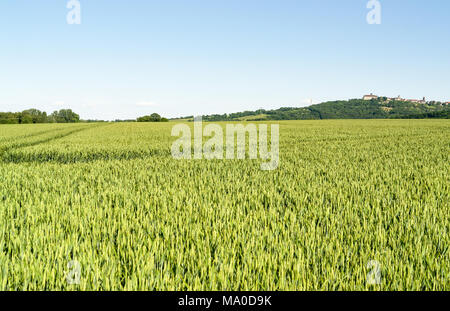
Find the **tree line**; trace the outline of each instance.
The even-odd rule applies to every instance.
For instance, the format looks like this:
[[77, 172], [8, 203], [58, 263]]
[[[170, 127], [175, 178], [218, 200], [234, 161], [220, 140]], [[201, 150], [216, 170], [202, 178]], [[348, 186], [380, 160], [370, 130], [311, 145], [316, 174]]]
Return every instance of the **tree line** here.
[[29, 109], [21, 112], [0, 112], [0, 124], [26, 124], [49, 123], [73, 123], [80, 122], [80, 116], [74, 112], [70, 109], [63, 109], [56, 111], [49, 115], [45, 112], [37, 109]]
[[[21, 112], [0, 112], [0, 124], [27, 124], [50, 123], [63, 123], [92, 122], [108, 122], [103, 120], [81, 120], [79, 115], [74, 112], [70, 109], [63, 109], [56, 111], [49, 115], [45, 111], [41, 111], [37, 109], [29, 109]], [[115, 122], [169, 122], [167, 118], [162, 117], [156, 113], [140, 117], [136, 119], [126, 120], [115, 120]]]

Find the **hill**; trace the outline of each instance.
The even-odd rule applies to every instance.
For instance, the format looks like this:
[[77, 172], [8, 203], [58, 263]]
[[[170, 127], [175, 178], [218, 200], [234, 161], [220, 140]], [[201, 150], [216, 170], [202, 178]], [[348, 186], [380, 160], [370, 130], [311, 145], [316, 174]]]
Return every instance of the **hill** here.
[[[281, 108], [274, 110], [267, 110], [261, 109], [254, 111], [247, 111], [220, 115], [218, 114], [202, 116], [204, 121], [252, 121], [275, 120], [304, 120], [327, 119], [387, 119], [391, 118], [395, 119], [414, 118], [448, 118], [450, 107], [446, 104], [435, 102], [419, 103], [408, 101], [402, 101], [390, 100], [383, 98], [369, 100], [353, 99], [346, 101], [331, 101], [305, 107], [297, 108]], [[192, 116], [183, 118], [185, 120], [192, 120]]]

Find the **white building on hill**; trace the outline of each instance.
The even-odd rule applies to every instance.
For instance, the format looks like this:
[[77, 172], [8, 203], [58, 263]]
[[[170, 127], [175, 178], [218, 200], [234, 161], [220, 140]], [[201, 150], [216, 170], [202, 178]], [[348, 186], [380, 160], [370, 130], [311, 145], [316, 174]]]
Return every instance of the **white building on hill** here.
[[363, 96], [363, 100], [367, 100], [376, 99], [379, 97], [375, 95], [372, 94], [372, 93], [369, 95], [365, 95]]

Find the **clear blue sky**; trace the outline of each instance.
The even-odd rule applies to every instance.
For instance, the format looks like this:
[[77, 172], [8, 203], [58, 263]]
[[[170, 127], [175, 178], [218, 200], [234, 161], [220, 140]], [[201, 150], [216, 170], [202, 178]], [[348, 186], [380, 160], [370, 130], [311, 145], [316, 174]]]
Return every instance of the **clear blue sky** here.
[[61, 108], [71, 108], [85, 118], [115, 119], [132, 118], [155, 111], [167, 117], [232, 112], [253, 109], [305, 106], [311, 98], [315, 102], [359, 97], [366, 93], [413, 98], [426, 98], [444, 101], [450, 101], [450, 0], [380, 0], [382, 7], [382, 25], [370, 25], [366, 23], [367, 0], [99, 0], [80, 0], [82, 25], [67, 25], [67, 0], [1, 0], [0, 5], [0, 111], [19, 111], [33, 107], [49, 112]]

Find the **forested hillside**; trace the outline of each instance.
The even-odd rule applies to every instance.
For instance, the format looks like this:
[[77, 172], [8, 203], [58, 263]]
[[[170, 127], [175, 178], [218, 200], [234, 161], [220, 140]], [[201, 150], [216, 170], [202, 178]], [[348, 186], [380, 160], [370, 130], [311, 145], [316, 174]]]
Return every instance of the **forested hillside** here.
[[[450, 108], [448, 105], [438, 102], [418, 103], [407, 101], [390, 101], [384, 98], [380, 98], [367, 101], [360, 99], [354, 99], [346, 101], [332, 101], [301, 108], [282, 108], [274, 110], [266, 110], [262, 109], [254, 111], [248, 111], [219, 115], [211, 115], [203, 116], [203, 121], [251, 121], [274, 120], [302, 120], [325, 119], [381, 119], [392, 118], [396, 119], [413, 118], [448, 118]], [[182, 119], [192, 119], [192, 117], [186, 117]]]

